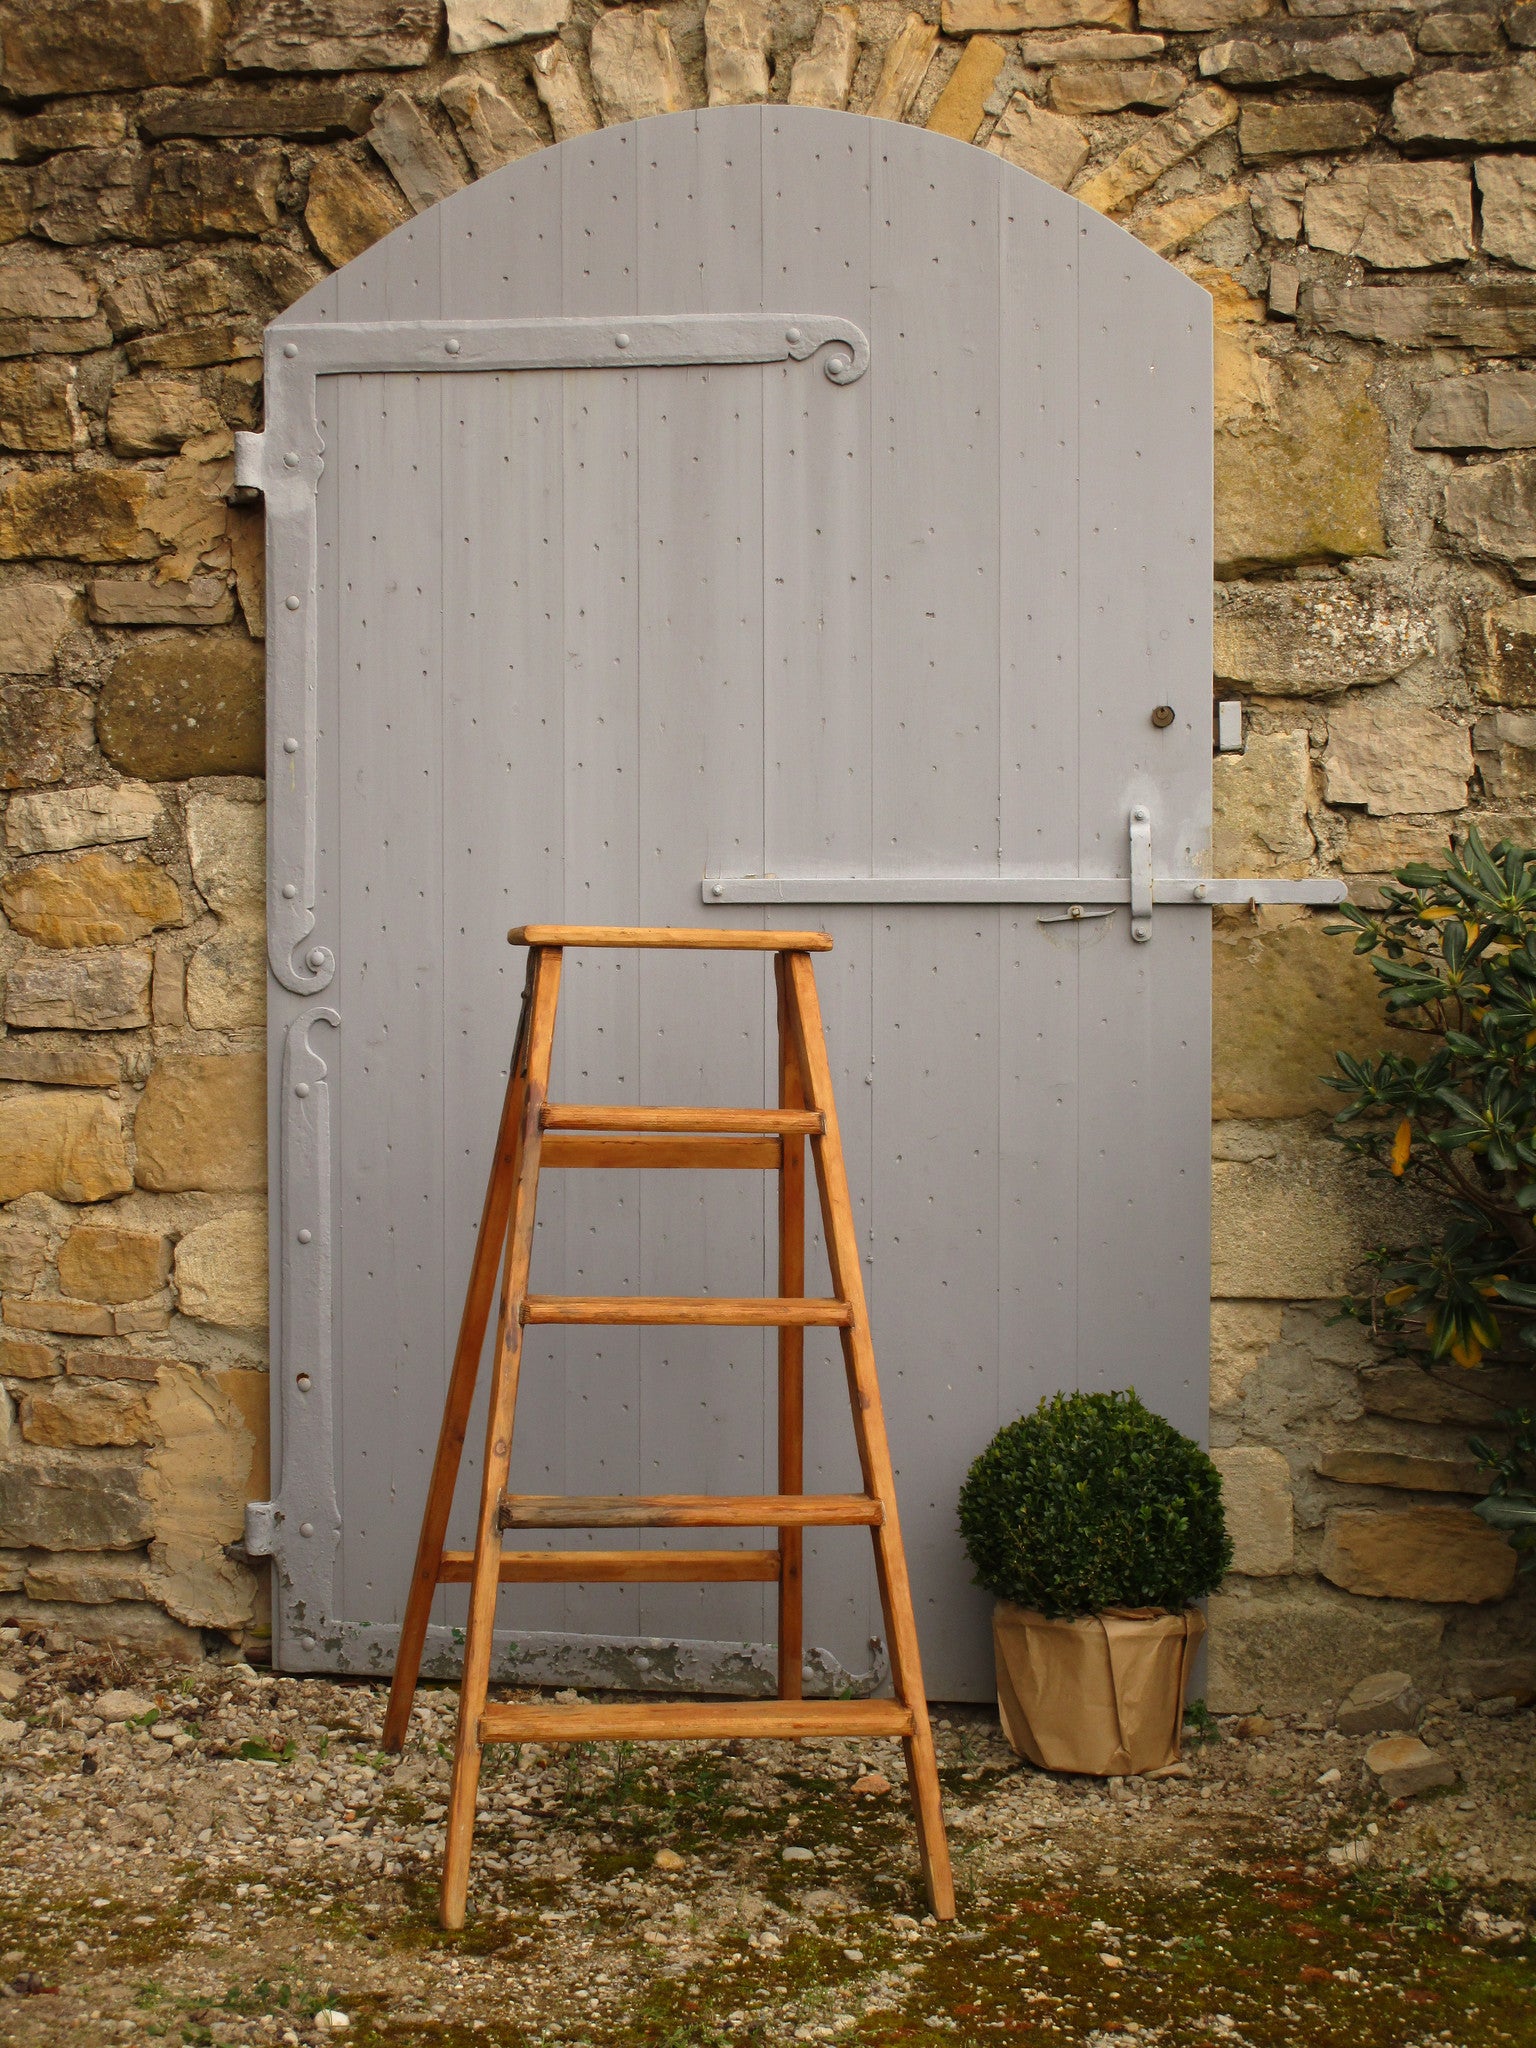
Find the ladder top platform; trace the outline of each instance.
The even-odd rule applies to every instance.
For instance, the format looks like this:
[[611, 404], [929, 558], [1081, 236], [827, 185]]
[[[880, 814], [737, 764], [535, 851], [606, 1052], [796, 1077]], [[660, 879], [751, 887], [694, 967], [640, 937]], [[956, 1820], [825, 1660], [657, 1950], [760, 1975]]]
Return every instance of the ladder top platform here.
[[543, 947], [579, 947], [786, 952], [822, 952], [832, 950], [832, 937], [822, 932], [749, 930], [705, 928], [644, 928], [529, 925], [508, 931], [509, 944]]

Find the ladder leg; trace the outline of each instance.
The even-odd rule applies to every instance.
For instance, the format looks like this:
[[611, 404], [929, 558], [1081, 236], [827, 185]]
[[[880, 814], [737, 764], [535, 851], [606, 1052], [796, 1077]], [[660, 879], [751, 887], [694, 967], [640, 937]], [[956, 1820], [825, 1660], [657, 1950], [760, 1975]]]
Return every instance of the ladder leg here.
[[[797, 1495], [803, 1491], [804, 1388], [804, 1331], [799, 1328], [781, 1328], [778, 1334], [778, 1492]], [[778, 1293], [786, 1297], [800, 1297], [805, 1292], [805, 1151], [802, 1137], [785, 1133], [781, 1140], [781, 1164], [778, 1179]], [[782, 1699], [800, 1699], [803, 1686], [803, 1529], [783, 1527], [779, 1532], [778, 1649], [778, 1696]], [[780, 1107], [799, 1109], [806, 1106], [790, 1006], [786, 955], [775, 956], [778, 1021]]]
[[825, 1117], [824, 1133], [811, 1142], [834, 1292], [852, 1308], [852, 1323], [842, 1334], [854, 1426], [865, 1488], [883, 1504], [884, 1520], [872, 1533], [896, 1693], [912, 1715], [912, 1732], [904, 1746], [926, 1891], [936, 1919], [953, 1919], [955, 1900], [932, 1731], [923, 1683], [909, 1578], [898, 1520], [894, 1476], [875, 1367], [861, 1269], [817, 993], [809, 954], [786, 955], [790, 1006], [808, 1103]]
[[455, 1746], [450, 1789], [439, 1917], [445, 1929], [456, 1930], [464, 1924], [475, 1808], [482, 1749], [480, 1724], [489, 1682], [502, 1544], [499, 1504], [507, 1486], [523, 1333], [522, 1315], [531, 1258], [540, 1155], [540, 1117], [547, 1097], [562, 955], [557, 948], [539, 948], [534, 973], [518, 1177], [514, 1193], [498, 1321]]
[[505, 1245], [509, 1213], [518, 1172], [526, 1078], [528, 1034], [537, 955], [531, 952], [498, 1133], [480, 1222], [397, 1653], [383, 1732], [384, 1751], [396, 1754], [403, 1746], [416, 1690], [426, 1636], [490, 1311]]

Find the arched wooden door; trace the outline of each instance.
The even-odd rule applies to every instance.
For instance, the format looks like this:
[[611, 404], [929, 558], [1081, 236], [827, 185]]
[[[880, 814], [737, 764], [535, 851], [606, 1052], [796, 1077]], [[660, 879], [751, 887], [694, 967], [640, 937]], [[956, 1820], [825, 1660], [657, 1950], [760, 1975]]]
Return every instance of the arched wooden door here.
[[[252, 1510], [252, 1539], [279, 1559], [276, 1660], [285, 1668], [386, 1669], [407, 1578], [523, 968], [503, 937], [514, 922], [824, 922], [837, 946], [821, 970], [931, 1692], [977, 1698], [991, 1690], [986, 1622], [954, 1529], [957, 1484], [993, 1429], [1055, 1387], [1129, 1385], [1197, 1434], [1207, 1413], [1209, 916], [1197, 901], [1209, 828], [1210, 314], [1203, 291], [1105, 220], [990, 154], [889, 122], [773, 106], [685, 114], [582, 138], [509, 166], [400, 229], [283, 315], [267, 334], [268, 429], [241, 459], [268, 499], [271, 647], [271, 927], [277, 1501]], [[766, 1491], [773, 1485], [771, 1358], [761, 1331], [547, 1331], [526, 1347], [513, 1485], [542, 1492]], [[757, 958], [585, 955], [568, 963], [560, 1089], [587, 1101], [770, 1101], [771, 987]], [[772, 1212], [761, 1176], [575, 1175], [545, 1181], [534, 1264], [541, 1292], [772, 1292]], [[769, 1687], [771, 1587], [522, 1587], [504, 1596], [506, 1674], [560, 1682]], [[807, 1547], [807, 1638], [825, 1682], [879, 1674], [878, 1607], [860, 1532], [827, 1531]], [[809, 1489], [855, 1485], [835, 1348], [810, 1333]], [[452, 1655], [453, 1596], [445, 1594], [434, 1649]]]

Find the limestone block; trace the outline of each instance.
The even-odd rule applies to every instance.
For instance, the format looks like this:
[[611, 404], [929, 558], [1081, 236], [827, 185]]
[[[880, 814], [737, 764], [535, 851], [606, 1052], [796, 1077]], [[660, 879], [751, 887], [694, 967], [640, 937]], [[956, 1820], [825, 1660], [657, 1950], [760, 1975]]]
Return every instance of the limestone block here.
[[1409, 591], [1351, 579], [1257, 584], [1222, 583], [1215, 589], [1214, 672], [1219, 680], [1241, 683], [1258, 695], [1321, 696], [1390, 680], [1436, 649], [1433, 618]]
[[30, 0], [0, 16], [0, 65], [8, 95], [28, 99], [162, 85], [208, 76], [217, 68], [218, 44], [227, 16], [221, 0]]
[[221, 914], [252, 912], [263, 905], [265, 889], [265, 804], [242, 801], [219, 792], [200, 791], [189, 796], [186, 806], [187, 837], [194, 880], [208, 906]]
[[122, 772], [154, 782], [221, 774], [261, 775], [264, 770], [264, 661], [261, 645], [242, 636], [196, 632], [169, 632], [149, 636], [118, 657], [99, 700], [96, 723], [101, 750]]
[[1398, 1188], [1369, 1180], [1360, 1165], [1311, 1125], [1281, 1121], [1253, 1125], [1219, 1124], [1213, 1171], [1213, 1297], [1258, 1301], [1334, 1300], [1346, 1290], [1350, 1276], [1370, 1246], [1414, 1230], [1419, 1215]]
[[1221, 572], [1387, 552], [1381, 509], [1381, 487], [1388, 449], [1387, 425], [1367, 388], [1369, 366], [1353, 359], [1329, 365], [1306, 357], [1270, 358], [1229, 336], [1223, 349], [1230, 362], [1220, 381], [1215, 449], [1217, 566]]
[[304, 218], [308, 230], [326, 260], [339, 269], [410, 217], [396, 189], [352, 160], [328, 155], [317, 160], [311, 171]]
[[966, 142], [973, 141], [985, 112], [985, 106], [1008, 55], [1006, 47], [994, 38], [976, 35], [966, 45], [957, 64], [934, 105], [926, 124], [929, 130]]
[[772, 39], [772, 25], [766, 0], [706, 0], [704, 20], [706, 50], [705, 59], [708, 104], [714, 106], [761, 102], [768, 98], [770, 87], [769, 58]]
[[188, 1020], [197, 1029], [260, 1029], [266, 1021], [266, 951], [264, 927], [259, 920], [231, 922], [200, 946], [186, 965], [185, 997]]
[[1474, 165], [1481, 199], [1483, 249], [1487, 255], [1499, 257], [1528, 269], [1536, 269], [1536, 160], [1528, 157], [1482, 157]]
[[372, 93], [339, 86], [305, 84], [236, 86], [221, 80], [215, 87], [164, 96], [136, 111], [139, 134], [150, 140], [182, 137], [230, 139], [269, 136], [306, 141], [332, 140], [361, 134], [368, 126], [374, 103]]
[[1344, 84], [1391, 82], [1409, 77], [1417, 66], [1413, 48], [1405, 36], [1395, 30], [1380, 34], [1346, 33], [1321, 39], [1235, 39], [1205, 46], [1200, 55], [1200, 72], [1235, 88], [1317, 82]]
[[0, 447], [25, 452], [69, 452], [86, 444], [88, 435], [76, 401], [77, 366], [60, 358], [0, 363]]
[[1129, 146], [1086, 181], [1074, 196], [1108, 215], [1120, 212], [1177, 163], [1186, 159], [1238, 119], [1239, 101], [1217, 86], [1191, 91], [1178, 106], [1147, 126]]
[[60, 1369], [56, 1355], [48, 1345], [36, 1340], [6, 1336], [0, 1338], [0, 1378], [29, 1380], [56, 1376]]
[[1213, 763], [1213, 861], [1219, 874], [1304, 875], [1314, 859], [1316, 845], [1306, 816], [1312, 800], [1309, 742], [1305, 732], [1252, 733], [1242, 754], [1218, 755]]
[[1212, 31], [1247, 25], [1265, 18], [1275, 10], [1275, 0], [1142, 0], [1138, 12], [1143, 28], [1183, 33]]
[[254, 641], [263, 641], [266, 636], [265, 603], [265, 529], [263, 513], [248, 507], [231, 507], [227, 524], [227, 536], [241, 613], [248, 632]]
[[449, 81], [441, 89], [440, 100], [453, 122], [458, 139], [478, 177], [504, 164], [544, 147], [544, 137], [491, 82], [465, 70]]
[[231, 71], [324, 72], [401, 69], [426, 63], [433, 53], [440, 12], [438, 0], [242, 0], [223, 57]]
[[1186, 90], [1186, 75], [1174, 66], [1153, 64], [1114, 64], [1095, 62], [1060, 65], [1053, 73], [1049, 90], [1052, 107], [1071, 116], [1118, 111], [1125, 108], [1171, 108]]
[[1419, 27], [1416, 39], [1420, 51], [1433, 54], [1475, 54], [1495, 52], [1502, 46], [1495, 14], [1478, 9], [1460, 9], [1452, 7], [1439, 9], [1425, 17]]
[[49, 1087], [0, 1096], [0, 1202], [13, 1202], [19, 1194], [49, 1194], [61, 1202], [99, 1202], [111, 1194], [126, 1194], [133, 1184], [123, 1140], [123, 1115], [109, 1098]]
[[1472, 764], [1469, 732], [1443, 714], [1395, 701], [1395, 693], [1385, 691], [1345, 702], [1329, 712], [1329, 737], [1323, 760], [1326, 794], [1330, 804], [1361, 805], [1373, 816], [1456, 811], [1464, 807]]
[[1334, 1723], [1339, 1733], [1350, 1736], [1384, 1733], [1415, 1728], [1424, 1702], [1409, 1673], [1394, 1671], [1373, 1674], [1359, 1681], [1338, 1708]]
[[26, 1391], [20, 1397], [21, 1434], [28, 1444], [55, 1447], [123, 1447], [157, 1441], [147, 1389], [127, 1382], [75, 1380], [55, 1380]]
[[1260, 1366], [1266, 1353], [1281, 1337], [1283, 1312], [1279, 1305], [1265, 1302], [1214, 1301], [1211, 1306], [1211, 1406], [1213, 1414], [1232, 1415], [1241, 1413], [1249, 1381]]
[[451, 54], [459, 55], [557, 33], [570, 18], [573, 0], [446, 0], [448, 47]]
[[35, 163], [63, 150], [114, 146], [126, 139], [128, 118], [122, 109], [107, 103], [64, 100], [30, 115], [11, 114], [0, 120], [0, 157], [9, 162]]
[[1506, 563], [1520, 581], [1536, 581], [1536, 456], [1518, 455], [1458, 471], [1446, 480], [1442, 517], [1444, 528], [1475, 555]]
[[265, 1059], [257, 1053], [226, 1056], [167, 1055], [152, 1070], [139, 1105], [135, 1126], [138, 1185], [160, 1192], [202, 1189], [212, 1192], [255, 1191], [266, 1185]]
[[8, 1327], [53, 1334], [81, 1336], [108, 1336], [114, 1334], [111, 1312], [101, 1304], [34, 1295], [25, 1299], [6, 1301], [4, 1305], [4, 1320]]
[[181, 946], [163, 942], [157, 945], [151, 995], [153, 1021], [159, 1025], [175, 1028], [185, 1024], [185, 951]]
[[1128, 28], [1133, 20], [1130, 0], [942, 0], [942, 27], [945, 35], [962, 36], [977, 32], [1000, 33], [1088, 25]]
[[1467, 639], [1468, 671], [1480, 698], [1516, 709], [1536, 709], [1536, 596], [1511, 599], [1493, 606], [1470, 621]]
[[810, 48], [795, 60], [789, 96], [789, 104], [841, 110], [846, 107], [859, 57], [858, 12], [854, 5], [835, 4], [822, 7]]
[[0, 1460], [0, 1546], [69, 1552], [136, 1549], [152, 1534], [151, 1478], [137, 1452], [125, 1455], [101, 1451], [37, 1447], [15, 1451]]
[[1499, 1411], [1529, 1401], [1529, 1374], [1484, 1366], [1473, 1371], [1447, 1366], [1427, 1370], [1415, 1365], [1395, 1364], [1367, 1368], [1359, 1376], [1360, 1395], [1367, 1412], [1399, 1420], [1443, 1426], [1488, 1428], [1496, 1423]]
[[1428, 387], [1424, 408], [1414, 428], [1414, 445], [1421, 448], [1481, 448], [1512, 449], [1536, 447], [1536, 374], [1515, 371], [1446, 378]]
[[165, 1363], [164, 1358], [96, 1349], [71, 1351], [67, 1354], [65, 1368], [69, 1376], [78, 1378], [121, 1380], [152, 1384], [156, 1382]]
[[23, 1294], [29, 1291], [42, 1271], [48, 1253], [48, 1239], [43, 1233], [18, 1222], [0, 1221], [0, 1290], [8, 1295]]
[[73, 151], [51, 158], [32, 174], [33, 231], [48, 241], [67, 247], [84, 247], [109, 241], [132, 239], [144, 216], [151, 166], [147, 154], [133, 144], [114, 148]]
[[1536, 711], [1501, 710], [1480, 718], [1474, 728], [1475, 759], [1486, 792], [1497, 799], [1528, 800], [1536, 795]]
[[589, 56], [593, 85], [605, 125], [609, 125], [683, 110], [688, 104], [687, 88], [668, 28], [658, 13], [636, 8], [616, 8], [599, 17], [592, 30]]
[[987, 143], [988, 149], [1049, 184], [1064, 190], [1086, 162], [1089, 152], [1088, 140], [1076, 123], [1040, 107], [1022, 91], [1013, 95]]
[[152, 1602], [122, 1600], [96, 1605], [33, 1600], [19, 1594], [0, 1599], [0, 1618], [29, 1629], [58, 1630], [77, 1643], [98, 1643], [119, 1654], [126, 1649], [160, 1660], [201, 1667], [206, 1661], [205, 1639], [201, 1631], [183, 1626]]
[[236, 1212], [202, 1224], [181, 1238], [175, 1252], [175, 1277], [182, 1313], [198, 1321], [239, 1329], [260, 1329], [266, 1327], [268, 1312], [267, 1231], [265, 1218], [258, 1213]]
[[137, 1557], [105, 1553], [28, 1560], [24, 1577], [25, 1589], [30, 1599], [98, 1605], [146, 1598], [149, 1588], [149, 1575], [145, 1561]]
[[1248, 104], [1242, 110], [1239, 139], [1242, 156], [1248, 160], [1342, 152], [1361, 148], [1374, 136], [1382, 118], [1378, 109], [1366, 101], [1321, 99], [1308, 101], [1295, 100]]
[[1520, 0], [1518, 4], [1508, 11], [1505, 17], [1505, 32], [1510, 42], [1520, 48], [1529, 48], [1536, 43], [1536, 6], [1531, 5], [1531, 0]]
[[88, 588], [88, 614], [95, 624], [137, 627], [172, 626], [202, 627], [229, 624], [234, 617], [234, 596], [224, 575], [198, 575], [187, 581], [161, 582], [142, 577], [94, 578]]
[[260, 351], [260, 335], [256, 322], [220, 321], [163, 334], [144, 335], [128, 343], [125, 351], [129, 364], [136, 369], [157, 368], [180, 371], [256, 358]]
[[1490, 1479], [1475, 1460], [1441, 1458], [1374, 1449], [1342, 1449], [1320, 1453], [1313, 1465], [1320, 1476], [1342, 1483], [1410, 1490], [1482, 1495], [1489, 1490]]
[[1320, 1568], [1324, 1577], [1348, 1591], [1371, 1597], [1476, 1604], [1503, 1598], [1513, 1583], [1518, 1558], [1507, 1540], [1467, 1508], [1412, 1505], [1401, 1509], [1334, 1509], [1327, 1516]]
[[1336, 1111], [1342, 1104], [1321, 1078], [1336, 1071], [1333, 1057], [1339, 1049], [1361, 1054], [1383, 1048], [1419, 1055], [1421, 1041], [1385, 1027], [1378, 983], [1368, 963], [1356, 957], [1347, 941], [1327, 936], [1327, 917], [1276, 910], [1219, 922], [1213, 934], [1213, 1115], [1218, 1118], [1275, 1118]]
[[1054, 31], [1017, 38], [1015, 49], [1020, 62], [1029, 67], [1047, 67], [1060, 63], [1095, 62], [1110, 63], [1133, 62], [1161, 54], [1166, 48], [1166, 38], [1160, 35], [1125, 32], [1113, 29], [1085, 29], [1078, 31]]
[[221, 424], [218, 410], [194, 377], [128, 377], [114, 386], [107, 413], [108, 435], [115, 453], [124, 456], [154, 455], [178, 452], [189, 439], [216, 430]]
[[51, 670], [59, 648], [80, 617], [79, 597], [70, 585], [35, 580], [0, 585], [0, 675], [46, 676]]
[[86, 321], [96, 310], [100, 296], [98, 286], [63, 257], [32, 245], [0, 251], [0, 319], [38, 321]]
[[6, 1024], [18, 1029], [126, 1030], [144, 1027], [150, 1022], [149, 991], [152, 957], [148, 948], [126, 947], [103, 951], [23, 958], [13, 962], [6, 977], [4, 1011]]
[[0, 489], [0, 559], [66, 558], [93, 563], [148, 559], [159, 551], [154, 539], [140, 523], [150, 495], [150, 479], [140, 471], [75, 469], [29, 472], [13, 475]]
[[232, 1561], [225, 1547], [241, 1540], [255, 1447], [246, 1416], [220, 1377], [202, 1375], [179, 1363], [164, 1368], [151, 1398], [159, 1444], [148, 1456], [154, 1499], [154, 1531], [150, 1551], [155, 1596], [177, 1619], [198, 1627], [239, 1628], [254, 1614], [255, 1580], [248, 1567]]
[[1262, 1577], [1288, 1573], [1294, 1565], [1293, 1498], [1289, 1467], [1281, 1453], [1264, 1446], [1240, 1445], [1211, 1452], [1220, 1475], [1227, 1530], [1233, 1544], [1233, 1572], [1249, 1577]]
[[155, 929], [184, 922], [181, 897], [173, 878], [151, 861], [92, 851], [53, 859], [45, 857], [0, 879], [0, 906], [14, 929], [48, 947], [63, 948], [123, 945], [140, 938]]
[[126, 783], [119, 785], [97, 784], [65, 790], [19, 794], [10, 799], [5, 818], [5, 840], [10, 851], [19, 854], [65, 851], [93, 845], [120, 844], [148, 838], [164, 816], [162, 804], [152, 789], [142, 784]]
[[1412, 1735], [1402, 1735], [1383, 1739], [1373, 1744], [1364, 1758], [1366, 1768], [1377, 1781], [1383, 1794], [1390, 1799], [1410, 1797], [1422, 1791], [1455, 1785], [1458, 1775], [1450, 1760]]
[[1515, 1655], [1505, 1657], [1460, 1659], [1452, 1666], [1454, 1690], [1463, 1697], [1479, 1700], [1514, 1697], [1526, 1705], [1536, 1694], [1536, 1658], [1529, 1655]]
[[169, 142], [153, 151], [143, 203], [129, 225], [133, 238], [154, 244], [232, 236], [265, 236], [279, 220], [278, 190], [284, 174], [283, 153], [271, 143], [232, 144], [218, 149], [193, 142]]
[[1527, 59], [1512, 67], [1471, 72], [1441, 70], [1399, 86], [1392, 99], [1393, 136], [1401, 144], [1427, 143], [1516, 144], [1536, 141], [1536, 70]]
[[1319, 283], [1308, 286], [1302, 297], [1303, 324], [1359, 339], [1415, 347], [1468, 347], [1499, 355], [1520, 355], [1536, 350], [1536, 284], [1331, 286]]
[[115, 1307], [113, 1313], [114, 1333], [119, 1336], [146, 1334], [164, 1334], [170, 1329], [171, 1315], [170, 1309], [165, 1303], [151, 1302]]
[[439, 137], [419, 104], [404, 91], [393, 91], [380, 102], [367, 135], [370, 145], [390, 170], [412, 210], [419, 214], [465, 185], [463, 169]]
[[1397, 818], [1375, 819], [1357, 813], [1347, 819], [1347, 834], [1341, 864], [1347, 874], [1389, 874], [1413, 861], [1438, 859], [1446, 854], [1451, 826], [1443, 819], [1433, 822]]
[[1376, 163], [1339, 168], [1330, 178], [1309, 184], [1303, 205], [1306, 236], [1312, 247], [1354, 256], [1373, 267], [1395, 269], [1432, 266], [1461, 260], [1473, 254], [1471, 183], [1464, 166], [1438, 163]]
[[16, 685], [0, 686], [0, 788], [13, 789], [33, 784], [54, 782], [77, 764], [91, 743], [91, 709], [89, 700], [77, 691]]
[[0, 1081], [86, 1088], [111, 1087], [121, 1079], [121, 1067], [116, 1051], [70, 1039], [61, 1040], [11, 1036], [0, 1041]]
[[157, 1293], [167, 1282], [171, 1268], [171, 1242], [160, 1233], [113, 1226], [86, 1225], [73, 1230], [58, 1253], [59, 1284], [75, 1297], [113, 1304], [136, 1302]]
[[1435, 1611], [1348, 1598], [1325, 1585], [1294, 1579], [1232, 1581], [1212, 1598], [1208, 1607], [1210, 1663], [1205, 1698], [1214, 1712], [1288, 1712], [1334, 1704], [1362, 1675], [1394, 1665], [1423, 1678], [1434, 1670], [1444, 1623]]
[[550, 118], [554, 140], [558, 142], [596, 130], [601, 124], [589, 87], [577, 61], [561, 42], [555, 42], [532, 54], [529, 61], [530, 76], [536, 92]]
[[1161, 255], [1171, 255], [1216, 221], [1248, 204], [1250, 195], [1241, 186], [1233, 184], [1208, 192], [1183, 195], [1147, 213], [1140, 213], [1126, 224], [1138, 240]]
[[868, 111], [871, 117], [900, 121], [905, 119], [926, 73], [937, 40], [938, 30], [915, 13], [908, 12], [895, 36], [887, 46]]

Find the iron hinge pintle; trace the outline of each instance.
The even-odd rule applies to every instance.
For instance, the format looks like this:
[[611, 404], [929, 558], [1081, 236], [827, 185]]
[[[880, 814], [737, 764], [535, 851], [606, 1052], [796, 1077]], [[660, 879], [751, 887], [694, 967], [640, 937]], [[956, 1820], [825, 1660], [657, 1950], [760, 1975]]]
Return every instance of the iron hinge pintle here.
[[264, 492], [265, 433], [238, 430], [235, 435], [235, 486], [238, 491], [246, 491], [260, 494]]
[[280, 1516], [277, 1504], [271, 1501], [246, 1502], [245, 1508], [244, 1549], [249, 1557], [270, 1557], [276, 1554], [278, 1527]]

